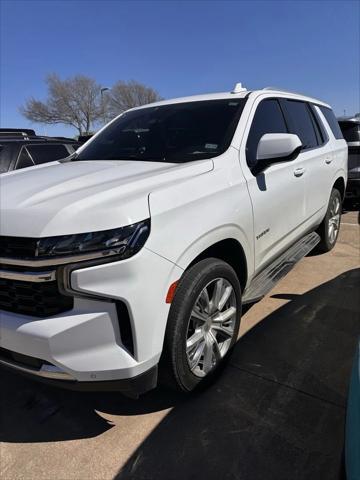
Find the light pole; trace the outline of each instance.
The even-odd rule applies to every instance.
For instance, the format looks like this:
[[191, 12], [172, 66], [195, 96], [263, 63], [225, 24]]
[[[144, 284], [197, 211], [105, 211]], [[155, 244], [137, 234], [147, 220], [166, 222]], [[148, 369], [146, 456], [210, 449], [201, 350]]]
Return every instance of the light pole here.
[[108, 87], [104, 87], [100, 89], [101, 97], [101, 101], [103, 117], [103, 122], [105, 126], [106, 123], [105, 107], [104, 98], [104, 92], [110, 90]]

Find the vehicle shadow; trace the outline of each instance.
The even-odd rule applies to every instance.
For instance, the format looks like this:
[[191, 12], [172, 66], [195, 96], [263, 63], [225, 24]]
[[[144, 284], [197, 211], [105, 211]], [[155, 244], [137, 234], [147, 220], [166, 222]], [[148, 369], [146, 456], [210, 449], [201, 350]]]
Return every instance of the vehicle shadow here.
[[113, 427], [112, 423], [102, 417], [101, 413], [128, 416], [147, 413], [173, 407], [169, 413], [143, 442], [118, 473], [117, 479], [190, 479], [194, 478], [227, 479], [302, 479], [337, 478], [343, 441], [344, 416], [347, 390], [353, 356], [360, 331], [358, 286], [360, 278], [360, 269], [353, 269], [320, 286], [301, 295], [276, 295], [289, 301], [264, 319], [238, 341], [228, 366], [215, 384], [205, 391], [187, 398], [158, 389], [134, 401], [113, 393], [94, 394], [65, 391], [46, 386], [1, 370], [2, 391], [0, 402], [1, 421], [0, 442], [36, 442], [69, 440], [94, 437]]
[[182, 400], [181, 396], [174, 393], [157, 389], [143, 396], [138, 400], [128, 398], [117, 392], [80, 392], [53, 387], [27, 378], [4, 369], [0, 369], [0, 379], [2, 390], [0, 397], [0, 441], [19, 443], [61, 441], [95, 437], [115, 426], [112, 422], [103, 417], [97, 412], [116, 415], [130, 416], [160, 411], [174, 406]]

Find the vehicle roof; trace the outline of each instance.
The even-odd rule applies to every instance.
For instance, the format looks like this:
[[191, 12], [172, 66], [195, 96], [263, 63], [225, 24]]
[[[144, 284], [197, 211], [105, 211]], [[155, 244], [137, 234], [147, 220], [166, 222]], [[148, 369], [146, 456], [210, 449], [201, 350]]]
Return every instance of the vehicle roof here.
[[250, 96], [257, 96], [261, 94], [272, 94], [278, 96], [284, 96], [295, 99], [315, 103], [319, 105], [331, 108], [329, 105], [324, 102], [314, 98], [298, 93], [275, 88], [270, 88], [268, 87], [263, 89], [249, 91], [244, 88], [239, 92], [226, 92], [212, 93], [168, 99], [134, 108], [134, 110], [151, 107], [166, 105], [199, 101], [229, 99], [235, 99], [244, 98]]
[[78, 141], [70, 139], [62, 138], [52, 138], [30, 137], [26, 137], [22, 138], [16, 137], [1, 137], [0, 135], [0, 144], [10, 143], [14, 144], [19, 143], [19, 144], [23, 143], [46, 144], [55, 144], [53, 143], [60, 144], [71, 144], [78, 143]]
[[337, 118], [338, 122], [350, 122], [360, 124], [360, 116], [356, 116], [358, 115], [354, 116], [347, 116], [339, 117]]

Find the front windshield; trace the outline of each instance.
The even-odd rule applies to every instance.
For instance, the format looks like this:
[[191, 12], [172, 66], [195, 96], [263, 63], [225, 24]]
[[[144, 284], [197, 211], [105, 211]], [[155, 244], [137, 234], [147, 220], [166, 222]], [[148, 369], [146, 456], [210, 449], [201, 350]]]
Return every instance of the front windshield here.
[[226, 151], [230, 144], [237, 124], [245, 103], [245, 99], [226, 99], [172, 104], [145, 108], [126, 112], [111, 124], [77, 155], [76, 160], [136, 160], [177, 163], [209, 158], [217, 156]]

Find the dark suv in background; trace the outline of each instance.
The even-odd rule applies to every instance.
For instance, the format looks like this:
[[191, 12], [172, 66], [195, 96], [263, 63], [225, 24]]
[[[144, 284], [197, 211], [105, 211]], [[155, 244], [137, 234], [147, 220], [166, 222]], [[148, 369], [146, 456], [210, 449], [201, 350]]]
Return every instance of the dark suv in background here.
[[360, 113], [352, 117], [342, 117], [338, 118], [338, 121], [343, 134], [344, 139], [347, 141], [348, 147], [348, 180], [346, 192], [346, 200], [360, 204]]
[[30, 129], [20, 129], [0, 128], [0, 174], [10, 171], [32, 166], [65, 158], [74, 153], [80, 144], [78, 141], [69, 138], [59, 137], [48, 137], [36, 135], [35, 131]]

